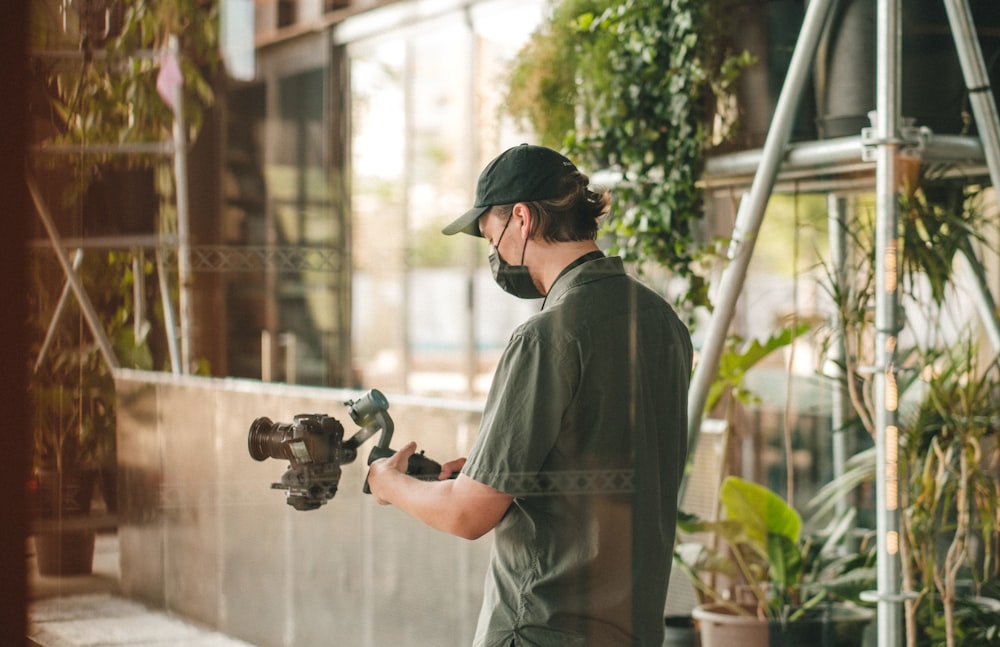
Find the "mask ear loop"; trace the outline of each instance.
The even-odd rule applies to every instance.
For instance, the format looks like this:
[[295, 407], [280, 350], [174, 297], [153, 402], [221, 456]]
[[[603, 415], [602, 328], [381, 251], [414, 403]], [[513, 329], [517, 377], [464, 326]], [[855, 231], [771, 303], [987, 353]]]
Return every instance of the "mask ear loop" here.
[[512, 220], [513, 214], [507, 218], [508, 219], [505, 224], [504, 228], [502, 229], [501, 234], [496, 241], [492, 246], [497, 252], [499, 255], [499, 244], [509, 225], [511, 220]]

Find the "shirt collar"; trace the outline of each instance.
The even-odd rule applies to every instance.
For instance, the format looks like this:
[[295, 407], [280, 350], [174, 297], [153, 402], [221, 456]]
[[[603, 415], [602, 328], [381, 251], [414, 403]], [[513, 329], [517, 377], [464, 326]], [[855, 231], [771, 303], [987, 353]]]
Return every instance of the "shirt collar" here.
[[607, 257], [598, 249], [583, 255], [565, 267], [550, 287], [543, 301], [541, 309], [544, 310], [547, 305], [557, 303], [571, 288], [593, 281], [612, 276], [624, 274], [624, 267], [620, 257]]

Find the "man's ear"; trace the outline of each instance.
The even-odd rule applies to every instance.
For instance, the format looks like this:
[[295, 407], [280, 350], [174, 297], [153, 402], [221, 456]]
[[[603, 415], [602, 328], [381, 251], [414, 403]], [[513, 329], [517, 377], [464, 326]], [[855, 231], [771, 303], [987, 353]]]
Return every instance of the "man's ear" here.
[[527, 240], [529, 237], [532, 230], [532, 226], [533, 222], [531, 209], [525, 203], [516, 203], [513, 208], [512, 216], [517, 216], [520, 220], [519, 225], [520, 233], [523, 239]]

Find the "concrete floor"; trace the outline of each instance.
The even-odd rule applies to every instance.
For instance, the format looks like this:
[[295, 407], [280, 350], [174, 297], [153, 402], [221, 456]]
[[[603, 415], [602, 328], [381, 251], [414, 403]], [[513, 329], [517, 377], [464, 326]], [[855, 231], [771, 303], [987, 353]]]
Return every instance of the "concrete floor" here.
[[27, 550], [29, 585], [29, 646], [41, 647], [254, 647], [247, 643], [192, 623], [163, 611], [149, 608], [138, 602], [124, 598], [121, 594], [117, 535], [113, 532], [99, 532], [96, 537], [93, 572], [88, 575], [58, 577], [39, 575], [35, 558], [33, 541], [29, 540]]

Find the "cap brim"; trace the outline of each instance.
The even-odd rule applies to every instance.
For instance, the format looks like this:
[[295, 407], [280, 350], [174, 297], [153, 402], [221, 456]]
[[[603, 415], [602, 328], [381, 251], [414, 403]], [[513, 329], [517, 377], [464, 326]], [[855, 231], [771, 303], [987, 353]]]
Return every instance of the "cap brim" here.
[[464, 233], [478, 237], [482, 237], [479, 227], [478, 220], [491, 207], [488, 206], [484, 207], [475, 207], [469, 210], [454, 221], [441, 230], [444, 235], [453, 235], [459, 233]]

